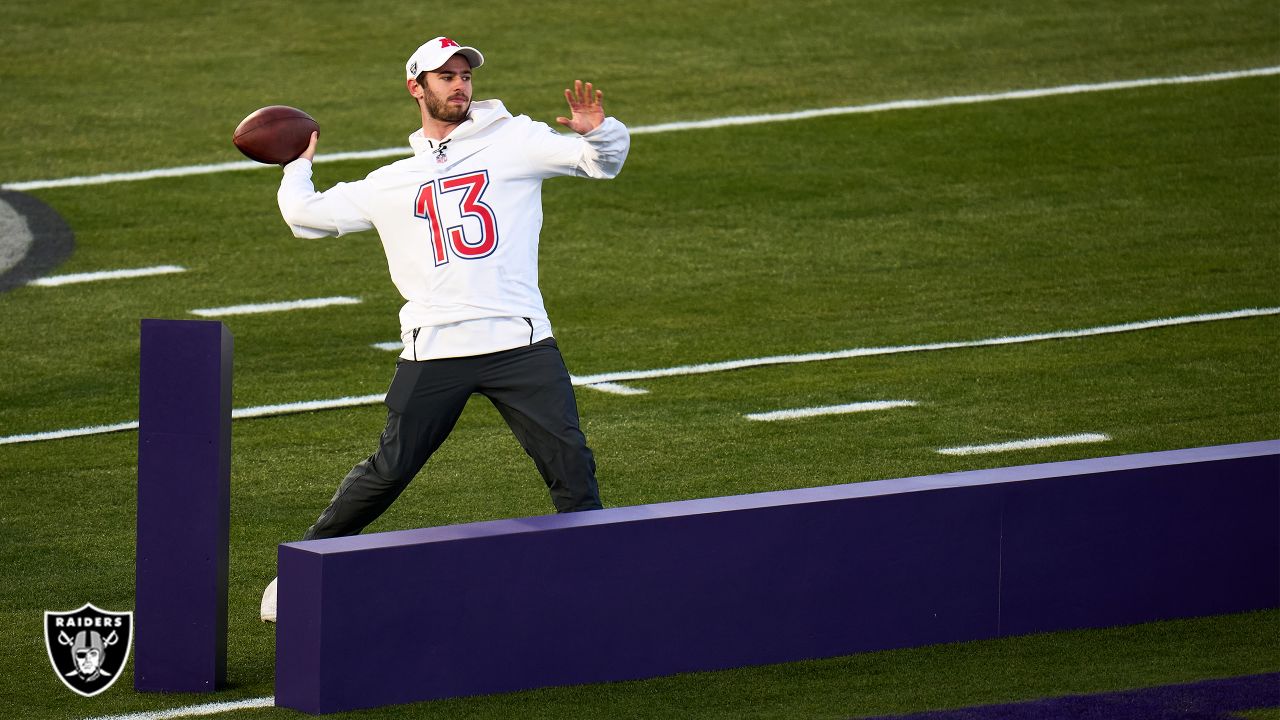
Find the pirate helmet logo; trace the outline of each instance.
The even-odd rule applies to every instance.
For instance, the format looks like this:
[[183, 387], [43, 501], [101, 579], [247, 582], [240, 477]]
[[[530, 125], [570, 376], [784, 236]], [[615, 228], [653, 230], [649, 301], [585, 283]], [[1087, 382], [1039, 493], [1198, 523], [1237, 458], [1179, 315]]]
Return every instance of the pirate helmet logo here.
[[132, 612], [113, 612], [100, 609], [88, 603], [76, 610], [61, 612], [45, 611], [45, 632], [46, 648], [55, 672], [66, 686], [80, 695], [91, 697], [105, 691], [117, 680], [130, 654], [132, 635]]

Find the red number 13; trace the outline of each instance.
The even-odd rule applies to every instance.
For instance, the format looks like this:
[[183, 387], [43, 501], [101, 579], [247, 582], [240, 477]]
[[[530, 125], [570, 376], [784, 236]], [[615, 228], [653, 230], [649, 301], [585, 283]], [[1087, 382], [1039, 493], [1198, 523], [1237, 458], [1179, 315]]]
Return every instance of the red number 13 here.
[[[497, 225], [492, 209], [480, 199], [490, 182], [486, 170], [428, 182], [421, 186], [415, 202], [415, 215], [430, 222], [432, 247], [435, 265], [439, 266], [449, 262], [451, 253], [463, 259], [477, 259], [489, 256], [496, 248], [498, 242]], [[443, 197], [452, 193], [463, 193], [458, 201], [459, 223], [445, 227], [439, 211]], [[466, 218], [472, 218], [476, 222], [464, 224]]]

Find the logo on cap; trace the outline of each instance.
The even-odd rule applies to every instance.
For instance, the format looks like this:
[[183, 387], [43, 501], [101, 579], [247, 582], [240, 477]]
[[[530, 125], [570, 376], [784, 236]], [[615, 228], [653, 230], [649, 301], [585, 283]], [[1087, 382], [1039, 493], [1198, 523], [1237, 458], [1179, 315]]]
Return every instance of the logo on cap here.
[[441, 38], [440, 42], [440, 46], [442, 49], [448, 47], [461, 47], [458, 43], [448, 38]]

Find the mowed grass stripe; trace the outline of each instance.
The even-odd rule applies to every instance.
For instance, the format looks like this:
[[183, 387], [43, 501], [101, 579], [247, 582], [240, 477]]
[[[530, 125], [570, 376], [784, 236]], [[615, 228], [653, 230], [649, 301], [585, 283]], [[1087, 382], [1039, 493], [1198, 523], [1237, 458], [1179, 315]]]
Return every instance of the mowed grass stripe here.
[[[925, 99], [907, 99], [861, 105], [811, 109], [794, 112], [722, 117], [703, 120], [673, 122], [631, 128], [631, 134], [637, 135], [805, 120], [824, 117], [1039, 98], [1086, 93], [1115, 91], [1163, 86], [1227, 81], [1247, 78], [1280, 75], [1280, 66], [1266, 67], [1189, 75], [1077, 84], [1045, 88], [1023, 89]], [[149, 170], [8, 183], [0, 185], [0, 189], [18, 191], [65, 187], [73, 187], [258, 169], [268, 166], [251, 161], [229, 162]], [[403, 146], [375, 150], [317, 154], [313, 160], [317, 163], [402, 157], [408, 154]]]

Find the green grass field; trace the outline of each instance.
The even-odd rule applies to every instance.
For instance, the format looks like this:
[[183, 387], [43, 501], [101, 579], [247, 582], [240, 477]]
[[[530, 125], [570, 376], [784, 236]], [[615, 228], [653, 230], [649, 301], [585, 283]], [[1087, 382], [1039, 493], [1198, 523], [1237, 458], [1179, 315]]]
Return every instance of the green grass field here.
[[[1280, 76], [634, 136], [625, 171], [615, 182], [551, 181], [546, 187], [541, 286], [569, 368], [576, 376], [789, 354], [1013, 336], [1280, 305]], [[443, 32], [486, 53], [475, 91], [547, 123], [561, 112], [561, 89], [577, 76], [599, 83], [609, 112], [634, 127], [686, 120], [1280, 66], [1280, 16], [1271, 2], [817, 2], [496, 3], [447, 9], [372, 2], [169, 4], [15, 1], [0, 6], [0, 184], [236, 160], [230, 131], [252, 109], [277, 102], [303, 107], [322, 124], [321, 153], [401, 146], [417, 120], [398, 73], [419, 42]], [[578, 400], [606, 503], [614, 506], [1280, 438], [1280, 317], [1273, 315], [1066, 340], [882, 356], [633, 381], [649, 394], [623, 397], [580, 387]], [[361, 297], [361, 305], [225, 319], [235, 338], [236, 408], [383, 392], [395, 357], [369, 345], [396, 339], [398, 299], [373, 233], [317, 242], [292, 239], [274, 205], [278, 171], [269, 169], [31, 191], [74, 228], [76, 249], [57, 274], [175, 264], [187, 273], [0, 293], [0, 437], [136, 420], [139, 319], [190, 318], [194, 308], [339, 295]], [[43, 647], [42, 612], [81, 606], [132, 609], [136, 432], [0, 446], [0, 627], [0, 717], [75, 718], [272, 695], [274, 632], [256, 621], [258, 594], [274, 574], [275, 545], [299, 538], [352, 464], [372, 451], [383, 410], [370, 406], [235, 422], [233, 432], [230, 688], [213, 696], [135, 694], [130, 669], [110, 691], [89, 700], [72, 694], [53, 676]], [[636, 682], [447, 701], [372, 712], [401, 718], [836, 717], [909, 712], [1280, 671], [1280, 611], [881, 653]], [[548, 513], [551, 506], [536, 472], [493, 409], [477, 399], [421, 477], [371, 531]], [[745, 413], [881, 399], [915, 399], [918, 407], [772, 423], [747, 422]], [[1104, 443], [951, 458], [935, 449], [1083, 432], [1107, 433]], [[383, 160], [318, 164], [317, 186], [363, 176]], [[273, 719], [289, 711], [257, 708], [215, 717]]]

